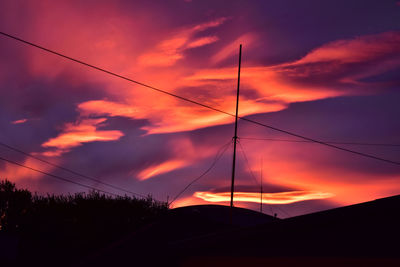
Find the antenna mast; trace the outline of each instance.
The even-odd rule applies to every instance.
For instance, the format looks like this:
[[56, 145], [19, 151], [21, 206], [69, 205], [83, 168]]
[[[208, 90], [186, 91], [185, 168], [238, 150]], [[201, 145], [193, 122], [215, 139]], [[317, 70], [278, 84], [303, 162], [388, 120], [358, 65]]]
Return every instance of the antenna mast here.
[[234, 185], [235, 172], [236, 156], [237, 133], [238, 110], [239, 100], [239, 94], [240, 78], [241, 62], [242, 44], [240, 44], [239, 53], [239, 62], [238, 71], [237, 90], [237, 97], [236, 106], [235, 125], [235, 130], [233, 139], [234, 141], [233, 161], [232, 170], [231, 192], [231, 197], [230, 206], [232, 209], [233, 205]]
[[263, 199], [263, 159], [261, 159], [261, 172], [260, 181], [261, 179], [260, 186], [260, 211], [262, 214], [263, 201], [262, 203]]

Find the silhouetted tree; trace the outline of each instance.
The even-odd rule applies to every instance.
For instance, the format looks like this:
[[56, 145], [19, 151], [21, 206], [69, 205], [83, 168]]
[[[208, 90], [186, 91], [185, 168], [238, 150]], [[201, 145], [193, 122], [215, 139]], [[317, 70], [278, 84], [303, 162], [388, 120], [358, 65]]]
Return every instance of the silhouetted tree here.
[[2, 180], [0, 183], [0, 229], [4, 231], [15, 232], [20, 225], [26, 219], [27, 213], [32, 203], [32, 194], [27, 190], [21, 189], [17, 189], [14, 183], [7, 180]]
[[168, 209], [168, 203], [155, 201], [151, 196], [141, 199], [127, 196], [121, 197], [113, 197], [94, 191], [87, 193], [80, 193], [64, 195], [56, 195], [52, 194], [44, 195], [33, 195], [28, 190], [16, 188], [15, 184], [7, 180], [2, 180], [0, 184], [0, 226], [2, 231], [17, 235], [20, 241], [18, 254], [21, 265], [41, 262], [41, 265], [52, 265], [53, 260], [61, 258], [65, 259], [64, 264], [68, 265], [73, 261], [101, 248], [113, 242], [134, 231], [165, 213]]

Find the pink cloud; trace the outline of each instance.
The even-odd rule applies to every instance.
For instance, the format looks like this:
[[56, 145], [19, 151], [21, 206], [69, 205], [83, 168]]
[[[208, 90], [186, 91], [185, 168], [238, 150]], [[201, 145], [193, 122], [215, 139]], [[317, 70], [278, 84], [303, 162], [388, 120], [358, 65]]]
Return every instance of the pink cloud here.
[[26, 120], [28, 119], [19, 119], [21, 120], [17, 120], [10, 122], [13, 124], [22, 124], [28, 121]]
[[[8, 179], [10, 179], [15, 182], [17, 182], [25, 180], [37, 180], [42, 178], [43, 174], [36, 172], [31, 172], [33, 171], [26, 168], [22, 168], [19, 166], [11, 164], [6, 163], [1, 169], [0, 167], [0, 177]], [[50, 172], [55, 168], [46, 164], [42, 164], [36, 160], [31, 158], [25, 158], [21, 164], [22, 164], [29, 167], [40, 170], [44, 172]]]
[[[340, 87], [350, 88], [346, 84], [350, 83], [360, 86], [365, 85], [357, 79], [375, 75], [394, 68], [400, 65], [400, 32], [388, 32], [380, 34], [358, 37], [354, 39], [336, 41], [322, 46], [313, 50], [297, 61], [266, 67], [262, 66], [244, 67], [241, 74], [243, 87], [255, 89], [266, 99], [279, 101], [286, 103], [315, 100], [338, 96], [371, 93], [364, 88], [342, 89]], [[236, 79], [236, 68], [216, 68], [199, 70], [192, 75], [185, 78], [188, 84], [193, 86], [218, 82], [228, 82]], [[237, 53], [238, 45], [234, 42], [214, 55], [213, 61], [221, 61], [233, 53]], [[363, 64], [362, 68], [353, 65], [355, 64]]]
[[[125, 104], [103, 100], [96, 100], [84, 102], [78, 105], [78, 109], [83, 117], [98, 116], [118, 116], [127, 117], [133, 119], [149, 119], [153, 124], [143, 127], [149, 134], [160, 133], [166, 133], [193, 130], [210, 126], [231, 123], [233, 119], [225, 114], [205, 110], [200, 107], [190, 106], [176, 106], [167, 113], [163, 113], [164, 109], [163, 104], [167, 105], [171, 99], [164, 101], [160, 97], [159, 107], [154, 109], [139, 107], [133, 108], [134, 104]], [[284, 109], [284, 105], [278, 103], [260, 104], [253, 100], [243, 99], [241, 102], [241, 115], [244, 115], [268, 111], [276, 111]], [[234, 101], [234, 95], [221, 101], [220, 105], [221, 109], [227, 110]]]
[[85, 119], [76, 123], [68, 123], [64, 125], [61, 134], [54, 138], [49, 139], [49, 140], [42, 144], [43, 147], [48, 148], [55, 148], [59, 149], [63, 151], [67, 151], [72, 148], [78, 146], [82, 145], [84, 143], [96, 141], [112, 141], [117, 140], [124, 135], [122, 132], [114, 130], [107, 131], [103, 130], [97, 130], [97, 126], [98, 126], [107, 119], [103, 118], [99, 119]]
[[159, 66], [163, 67], [170, 66], [174, 65], [176, 62], [184, 57], [183, 53], [185, 50], [206, 45], [217, 41], [219, 37], [213, 36], [204, 37], [191, 40], [194, 34], [205, 30], [211, 28], [220, 26], [227, 18], [222, 18], [197, 25], [190, 28], [185, 28], [175, 33], [173, 37], [164, 40], [151, 49], [151, 51], [141, 55], [138, 60], [140, 65], [145, 66]]
[[400, 50], [399, 44], [400, 44], [400, 32], [386, 32], [379, 34], [362, 36], [352, 39], [335, 41], [324, 45], [312, 51], [301, 59], [293, 63], [295, 65], [319, 62], [330, 62], [334, 61], [342, 63], [348, 63], [363, 62], [381, 58], [391, 54], [397, 54]]
[[[334, 196], [333, 194], [329, 193], [310, 191], [288, 191], [290, 192], [267, 193], [263, 193], [262, 199], [264, 204], [289, 204], [302, 201], [308, 200], [325, 199], [330, 198]], [[231, 192], [222, 192], [218, 193], [210, 192], [195, 192], [194, 197], [200, 198], [206, 201], [211, 202], [229, 202], [231, 197]], [[251, 202], [260, 203], [260, 193], [254, 192], [234, 192], [234, 202]]]
[[215, 42], [219, 40], [220, 39], [216, 36], [206, 36], [208, 37], [204, 37], [196, 39], [187, 44], [187, 48], [195, 48], [207, 45]]
[[140, 117], [140, 113], [131, 105], [113, 102], [105, 100], [94, 100], [90, 101], [84, 102], [78, 105], [78, 109], [82, 115], [87, 116], [95, 115], [100, 116], [98, 115], [117, 116], [123, 116], [131, 118], [136, 118]]
[[139, 179], [140, 180], [145, 180], [161, 174], [162, 174], [181, 168], [188, 165], [188, 162], [181, 160], [169, 160], [159, 164], [146, 168], [136, 175]]
[[227, 58], [228, 57], [238, 53], [239, 47], [240, 44], [244, 45], [245, 49], [251, 47], [251, 45], [255, 42], [256, 38], [257, 35], [253, 33], [246, 33], [235, 40], [221, 49], [213, 56], [211, 60], [213, 63], [217, 63]]
[[[363, 88], [363, 84], [356, 84], [362, 88], [344, 90], [340, 87], [349, 88], [345, 85], [352, 81], [356, 83], [356, 78], [372, 75], [400, 64], [400, 60], [396, 60], [396, 46], [399, 39], [399, 33], [384, 33], [378, 35], [359, 37], [354, 39], [337, 41], [313, 50], [302, 58], [296, 61], [272, 66], [245, 66], [242, 70], [242, 87], [255, 90], [259, 96], [255, 98], [240, 97], [240, 115], [244, 116], [252, 114], [278, 111], [286, 108], [290, 103], [302, 101], [310, 101], [332, 97], [371, 93]], [[167, 133], [192, 130], [210, 126], [231, 123], [232, 119], [228, 116], [211, 111], [189, 104], [181, 102], [167, 96], [157, 94], [142, 88], [132, 91], [126, 84], [118, 83], [113, 83], [109, 85], [125, 89], [120, 92], [123, 102], [104, 100], [92, 100], [78, 104], [78, 109], [82, 117], [99, 116], [122, 116], [134, 119], [148, 119], [151, 123], [143, 127], [149, 134], [158, 133]], [[168, 68], [158, 70], [158, 77], [160, 84], [168, 84], [168, 90], [174, 92], [180, 88], [190, 88], [197, 91], [196, 99], [203, 94], [210, 105], [229, 112], [234, 112], [235, 95], [231, 93], [237, 74], [237, 67], [199, 69], [187, 75], [180, 72], [180, 68], [176, 66], [176, 71]], [[236, 40], [218, 52], [212, 60], [222, 60], [233, 53], [237, 52]], [[351, 71], [342, 72], [349, 64], [360, 63], [366, 64], [371, 61], [378, 62], [371, 70], [364, 67], [359, 70], [353, 67]], [[162, 46], [169, 48], [183, 45], [184, 41], [177, 39], [171, 39], [167, 42], [163, 41]], [[321, 81], [313, 84], [313, 79], [319, 75], [329, 75]], [[151, 103], [157, 96], [157, 105], [150, 108], [147, 103]], [[391, 58], [391, 62], [387, 62], [387, 58]]]
[[175, 64], [178, 60], [183, 58], [182, 49], [181, 49], [188, 40], [189, 36], [178, 36], [171, 39], [166, 40], [160, 43], [154, 51], [144, 54], [139, 57], [139, 64], [145, 66], [170, 66]]
[[229, 18], [225, 17], [221, 17], [223, 18], [220, 18], [210, 21], [197, 25], [191, 28], [192, 31], [196, 32], [200, 32], [206, 30], [210, 28], [214, 28], [219, 26], [226, 22]]

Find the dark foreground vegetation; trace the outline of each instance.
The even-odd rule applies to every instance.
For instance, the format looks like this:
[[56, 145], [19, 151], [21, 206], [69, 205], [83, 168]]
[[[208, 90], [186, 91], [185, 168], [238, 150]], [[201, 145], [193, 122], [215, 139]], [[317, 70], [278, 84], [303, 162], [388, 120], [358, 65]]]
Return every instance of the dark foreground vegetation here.
[[149, 197], [145, 199], [140, 199], [129, 197], [111, 197], [93, 191], [87, 194], [81, 193], [70, 195], [53, 195], [41, 196], [24, 189], [19, 189], [11, 182], [4, 180], [0, 182], [0, 251], [0, 265], [25, 265], [29, 266], [44, 265], [58, 266], [63, 265], [73, 265], [86, 256], [97, 252], [131, 233], [166, 213], [169, 206], [165, 203], [160, 203]]
[[127, 197], [123, 198], [111, 198], [95, 192], [64, 196], [36, 196], [25, 190], [18, 190], [11, 182], [3, 181], [0, 185], [0, 266], [12, 265], [17, 266], [207, 266], [375, 266], [400, 266], [399, 242], [400, 238], [400, 195], [285, 219], [280, 219], [250, 210], [234, 207], [211, 205], [191, 206], [168, 210], [166, 203], [159, 203], [150, 198], [142, 200]]

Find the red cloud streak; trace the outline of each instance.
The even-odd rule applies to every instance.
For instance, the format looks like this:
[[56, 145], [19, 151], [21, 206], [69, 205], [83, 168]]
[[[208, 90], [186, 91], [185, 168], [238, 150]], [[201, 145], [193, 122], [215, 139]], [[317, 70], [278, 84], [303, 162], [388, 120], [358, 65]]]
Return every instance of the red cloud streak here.
[[[314, 191], [288, 191], [290, 192], [267, 193], [263, 193], [262, 197], [263, 203], [268, 204], [289, 204], [293, 203], [307, 200], [324, 199], [330, 198], [335, 195], [331, 193], [318, 192]], [[209, 202], [226, 202], [230, 201], [231, 196], [231, 192], [222, 192], [218, 193], [208, 192], [195, 192], [194, 196], [202, 199]], [[260, 203], [261, 199], [260, 198], [261, 194], [256, 192], [234, 192], [234, 202], [251, 202]]]

